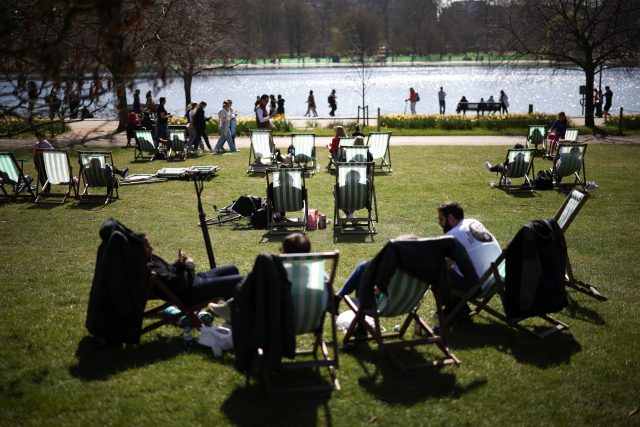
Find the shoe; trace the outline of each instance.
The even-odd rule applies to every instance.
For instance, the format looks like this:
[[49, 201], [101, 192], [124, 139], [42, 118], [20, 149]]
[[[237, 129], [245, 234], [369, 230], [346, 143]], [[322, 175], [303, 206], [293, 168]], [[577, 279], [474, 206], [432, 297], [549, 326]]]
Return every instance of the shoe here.
[[485, 165], [490, 172], [491, 170], [491, 164], [489, 162], [485, 162]]
[[232, 154], [234, 152], [240, 152], [240, 149], [235, 149], [237, 150], [231, 150]]
[[[333, 297], [333, 313], [336, 317], [339, 313], [338, 310], [341, 300], [342, 302], [342, 298], [340, 295], [336, 294]], [[330, 304], [328, 308], [327, 306], [327, 310], [330, 314], [331, 312], [331, 307]]]
[[209, 307], [210, 311], [216, 315], [230, 322], [231, 320], [231, 314], [230, 309], [227, 304], [226, 302], [219, 304], [213, 303], [209, 303], [208, 307]]
[[129, 172], [129, 167], [126, 168], [126, 169], [121, 172], [121, 175], [124, 180], [127, 176]]
[[351, 213], [347, 215], [347, 218], [354, 219], [356, 218], [354, 214], [352, 213]]
[[212, 154], [216, 153], [216, 150], [212, 149], [208, 151], [210, 152], [208, 153]]

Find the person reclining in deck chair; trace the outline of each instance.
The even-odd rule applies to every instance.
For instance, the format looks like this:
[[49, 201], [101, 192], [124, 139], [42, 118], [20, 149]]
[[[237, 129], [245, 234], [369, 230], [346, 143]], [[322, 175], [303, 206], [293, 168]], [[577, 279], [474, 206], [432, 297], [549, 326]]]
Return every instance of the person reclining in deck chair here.
[[[180, 250], [177, 260], [171, 265], [158, 256], [152, 254], [153, 250], [148, 236], [144, 233], [134, 233], [134, 236], [142, 240], [147, 256], [147, 265], [151, 268], [174, 295], [187, 306], [192, 306], [204, 301], [215, 298], [232, 298], [236, 285], [246, 278], [240, 274], [236, 266], [230, 265], [217, 268], [202, 272], [195, 273], [195, 261]], [[168, 300], [159, 289], [154, 288], [153, 294], [160, 299]]]
[[[502, 162], [504, 163], [499, 163], [493, 166], [492, 166], [489, 161], [485, 162], [485, 166], [490, 172], [501, 173], [499, 174], [504, 174], [507, 172], [508, 160], [506, 160]], [[524, 145], [518, 143], [514, 145], [514, 149], [524, 149]]]
[[[124, 179], [126, 178], [129, 172], [129, 166], [125, 170], [121, 170], [114, 166], [113, 168], [110, 163], [105, 163], [105, 167], [109, 174], [108, 179], [113, 180], [115, 174], [120, 175]], [[91, 158], [89, 165], [90, 169], [91, 168], [101, 169], [101, 164], [100, 159], [96, 158]], [[115, 177], [115, 182], [116, 188], [119, 188], [121, 182]], [[107, 194], [111, 194], [111, 188], [109, 185], [107, 188]], [[82, 168], [82, 163], [80, 159], [79, 158], [78, 162]]]

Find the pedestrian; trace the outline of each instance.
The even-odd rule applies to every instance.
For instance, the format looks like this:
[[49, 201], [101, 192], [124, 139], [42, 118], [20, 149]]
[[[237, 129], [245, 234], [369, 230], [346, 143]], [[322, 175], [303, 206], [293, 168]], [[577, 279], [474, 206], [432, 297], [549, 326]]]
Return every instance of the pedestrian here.
[[605, 100], [604, 111], [604, 116], [605, 120], [610, 117], [609, 111], [611, 107], [613, 92], [611, 91], [609, 86], [605, 86], [605, 91], [604, 96]]
[[155, 137], [156, 141], [156, 149], [158, 148], [158, 144], [160, 139], [167, 140], [167, 148], [171, 149], [171, 142], [168, 137], [168, 119], [172, 117], [172, 114], [167, 112], [165, 108], [166, 101], [166, 97], [159, 97], [159, 104], [156, 109], [157, 116], [156, 131]]
[[440, 87], [440, 91], [438, 93], [439, 104], [439, 108], [440, 114], [445, 114], [445, 100], [446, 94], [443, 90], [443, 87]]
[[146, 94], [146, 101], [147, 111], [151, 112], [149, 113], [154, 113], [155, 111], [155, 103], [152, 97], [152, 92], [150, 91], [149, 90]]
[[78, 97], [75, 92], [75, 91], [72, 90], [69, 94], [67, 100], [68, 98], [68, 103], [70, 115], [70, 118], [74, 118], [73, 119], [77, 118], [79, 111], [80, 101]]
[[226, 140], [229, 145], [230, 151], [235, 152], [240, 151], [236, 149], [236, 148], [231, 138], [230, 124], [233, 116], [232, 112], [229, 111], [229, 102], [225, 100], [222, 107], [218, 113], [219, 120], [220, 136], [214, 149], [215, 152], [219, 153], [223, 151], [223, 146]]
[[419, 98], [415, 91], [413, 87], [410, 87], [410, 97], [404, 101], [410, 101], [411, 114], [414, 115], [416, 114], [416, 102], [417, 102]]
[[194, 119], [194, 124], [196, 128], [196, 140], [202, 138], [206, 144], [208, 148], [210, 153], [215, 152], [211, 148], [206, 130], [206, 122], [212, 118], [210, 117], [205, 117], [205, 112], [204, 110], [207, 105], [206, 101], [201, 101], [198, 105], [195, 112]]
[[187, 109], [188, 127], [189, 138], [187, 144], [187, 149], [196, 155], [198, 152], [198, 145], [200, 145], [204, 153], [204, 144], [201, 139], [197, 139], [197, 130], [194, 123], [195, 111], [199, 103], [193, 102], [189, 104]]
[[[229, 110], [232, 114], [232, 117], [230, 123], [231, 138], [233, 142], [234, 146], [235, 146], [236, 127], [237, 123], [237, 117], [238, 113], [236, 109], [235, 112], [232, 107], [232, 100], [228, 98]], [[239, 149], [236, 150], [239, 151]]]
[[285, 118], [285, 107], [284, 109], [285, 99], [280, 95], [278, 95], [277, 98], [277, 113], [279, 117], [284, 118]]
[[500, 90], [501, 113], [508, 114], [508, 110], [507, 107], [509, 107], [508, 97], [504, 91], [505, 90]]
[[274, 95], [272, 95], [274, 94], [270, 95], [270, 102], [269, 115], [270, 115], [275, 112], [277, 113], [277, 102]]
[[133, 96], [134, 101], [133, 102], [133, 111], [138, 115], [140, 115], [140, 110], [141, 106], [140, 99], [140, 89], [136, 89]]
[[29, 108], [29, 112], [30, 120], [32, 116], [33, 116], [35, 107], [38, 97], [38, 89], [36, 83], [32, 81], [31, 80], [28, 84], [28, 96]]
[[333, 89], [329, 97], [328, 98], [329, 106], [331, 109], [329, 115], [333, 117], [335, 116], [335, 111], [337, 108], [337, 96], [335, 95], [336, 91], [337, 90]]
[[304, 117], [311, 116], [312, 113], [314, 117], [317, 117], [316, 107], [315, 100], [312, 89], [309, 94], [308, 98], [306, 102], [308, 106], [308, 110]]

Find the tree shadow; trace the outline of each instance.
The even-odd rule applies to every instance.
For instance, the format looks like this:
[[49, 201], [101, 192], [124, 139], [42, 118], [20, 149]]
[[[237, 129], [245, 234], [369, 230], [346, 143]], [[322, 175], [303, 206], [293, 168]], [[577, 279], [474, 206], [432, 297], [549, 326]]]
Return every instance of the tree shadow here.
[[601, 326], [606, 326], [607, 324], [603, 318], [594, 310], [580, 305], [577, 300], [576, 300], [569, 295], [567, 295], [569, 304], [565, 309], [568, 313], [567, 315], [574, 319]]

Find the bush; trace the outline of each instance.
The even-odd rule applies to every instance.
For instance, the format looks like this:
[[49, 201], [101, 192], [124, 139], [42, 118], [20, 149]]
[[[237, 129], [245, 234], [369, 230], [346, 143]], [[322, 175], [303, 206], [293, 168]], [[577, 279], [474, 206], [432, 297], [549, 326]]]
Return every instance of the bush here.
[[[470, 130], [475, 128], [490, 129], [521, 128], [527, 128], [531, 125], [537, 124], [551, 127], [557, 118], [556, 114], [537, 113], [531, 114], [487, 115], [483, 116], [469, 115], [441, 115], [437, 114], [427, 115], [423, 114], [419, 115], [409, 115], [403, 114], [381, 116], [381, 125], [388, 128], [407, 129], [422, 129], [439, 128], [447, 130]], [[569, 126], [573, 125], [569, 121]]]
[[[18, 136], [18, 132], [30, 126], [27, 119], [17, 118], [8, 118], [0, 118], [0, 134], [9, 134], [10, 131], [12, 136]], [[65, 123], [64, 127], [61, 122], [54, 122], [54, 131], [56, 135], [65, 132], [72, 130], [69, 125]], [[49, 119], [33, 118], [33, 125], [50, 121]], [[37, 127], [40, 129], [48, 133], [49, 133], [52, 125], [48, 124]], [[34, 134], [36, 129], [32, 129], [22, 134], [25, 135]]]
[[[640, 130], [640, 114], [634, 114], [632, 115], [623, 115], [622, 122], [622, 128], [632, 130]], [[612, 126], [618, 128], [620, 125], [620, 115], [614, 116], [613, 115], [609, 118], [605, 120], [605, 125]]]

